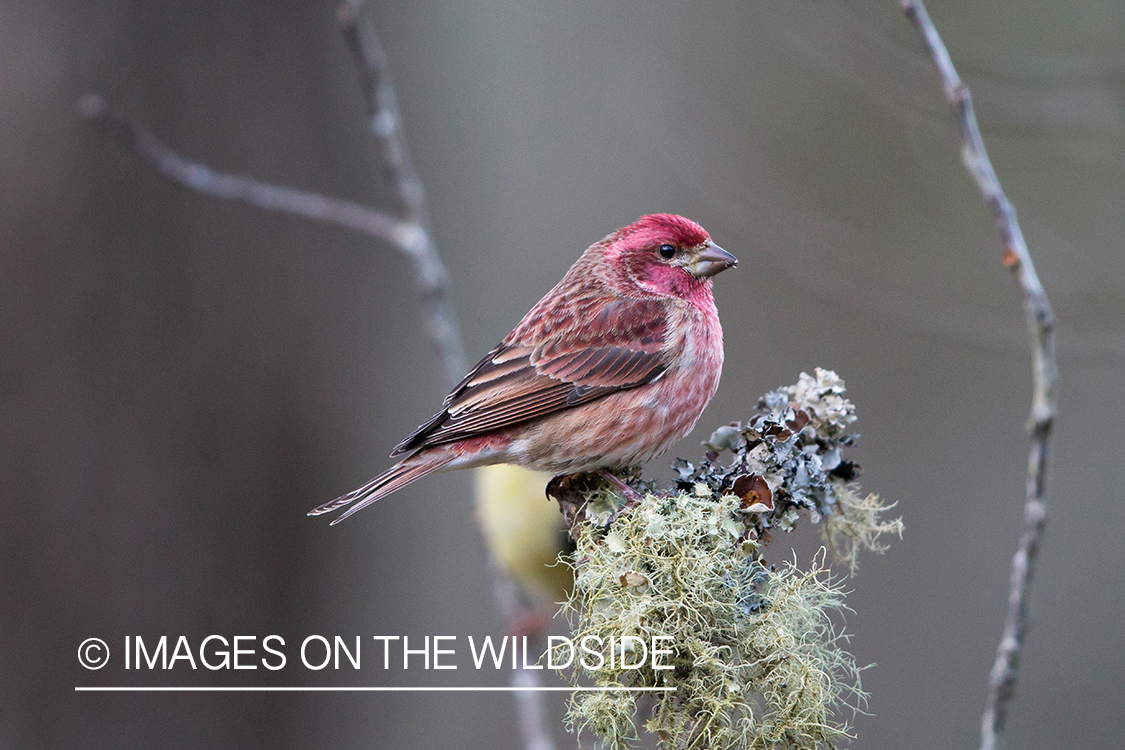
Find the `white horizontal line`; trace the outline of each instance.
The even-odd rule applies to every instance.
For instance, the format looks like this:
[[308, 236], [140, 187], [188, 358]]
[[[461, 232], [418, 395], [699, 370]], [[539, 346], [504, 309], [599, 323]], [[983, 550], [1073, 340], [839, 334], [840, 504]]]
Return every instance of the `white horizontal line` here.
[[569, 687], [463, 686], [407, 686], [403, 687], [385, 686], [365, 686], [345, 687], [333, 686], [311, 687], [271, 687], [267, 686], [235, 687], [225, 687], [207, 686], [200, 687], [88, 686], [75, 686], [75, 692], [573, 692], [577, 691], [590, 692], [663, 692], [676, 690], [672, 687]]

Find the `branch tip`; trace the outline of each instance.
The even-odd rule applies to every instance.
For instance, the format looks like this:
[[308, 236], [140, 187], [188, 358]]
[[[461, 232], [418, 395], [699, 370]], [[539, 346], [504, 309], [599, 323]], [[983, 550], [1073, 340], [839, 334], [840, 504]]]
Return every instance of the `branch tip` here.
[[1009, 704], [1014, 694], [1021, 653], [1027, 630], [1028, 602], [1036, 557], [1047, 517], [1045, 490], [1049, 440], [1057, 410], [1057, 369], [1054, 338], [1054, 314], [1036, 272], [1013, 207], [1006, 197], [988, 156], [975, 115], [970, 90], [959, 78], [940, 35], [930, 19], [921, 0], [901, 0], [902, 7], [924, 43], [940, 76], [946, 98], [956, 111], [962, 135], [962, 161], [984, 197], [1003, 244], [1001, 263], [1012, 272], [1022, 293], [1029, 328], [1033, 365], [1033, 398], [1028, 427], [1031, 437], [1028, 465], [1024, 528], [1011, 567], [1008, 613], [989, 679], [988, 697], [982, 718], [980, 747], [984, 750], [994, 750], [1002, 739]]

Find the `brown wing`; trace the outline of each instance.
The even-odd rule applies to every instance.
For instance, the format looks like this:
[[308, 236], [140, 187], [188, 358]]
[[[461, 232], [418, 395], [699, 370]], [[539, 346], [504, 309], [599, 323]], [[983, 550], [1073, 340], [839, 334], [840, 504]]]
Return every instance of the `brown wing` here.
[[[637, 300], [617, 300], [611, 303], [612, 315], [594, 315], [561, 330], [554, 330], [537, 340], [529, 335], [522, 341], [507, 340], [493, 349], [445, 399], [444, 409], [399, 444], [393, 452], [393, 456], [510, 427], [623, 390], [655, 381], [665, 372], [664, 352], [666, 317], [664, 307], [656, 302]], [[611, 317], [615, 328], [607, 327]]]

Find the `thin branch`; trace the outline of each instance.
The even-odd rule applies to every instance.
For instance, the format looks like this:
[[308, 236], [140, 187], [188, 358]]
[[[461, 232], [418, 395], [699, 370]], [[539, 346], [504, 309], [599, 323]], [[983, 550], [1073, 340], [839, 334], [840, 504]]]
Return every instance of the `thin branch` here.
[[150, 164], [171, 181], [201, 193], [221, 199], [242, 201], [259, 208], [298, 216], [341, 226], [393, 244], [417, 262], [420, 253], [417, 229], [412, 225], [383, 212], [348, 201], [338, 200], [296, 189], [270, 184], [248, 177], [220, 173], [205, 165], [186, 159], [161, 142], [144, 127], [112, 109], [104, 98], [96, 94], [89, 94], [79, 99], [77, 107], [79, 114]]
[[[78, 101], [79, 114], [147, 162], [173, 183], [219, 199], [243, 201], [253, 206], [345, 227], [393, 245], [412, 262], [430, 337], [439, 352], [446, 380], [453, 386], [469, 370], [459, 329], [449, 297], [449, 274], [438, 253], [426, 218], [424, 190], [411, 161], [401, 132], [396, 95], [386, 69], [386, 57], [369, 22], [362, 19], [356, 6], [345, 4], [338, 13], [342, 31], [358, 69], [374, 135], [380, 143], [385, 175], [395, 190], [399, 218], [359, 204], [264, 182], [248, 177], [221, 173], [179, 155], [139, 124], [114, 111], [101, 95], [89, 94]], [[527, 690], [515, 692], [521, 730], [526, 750], [555, 750], [546, 725], [541, 693]], [[524, 619], [527, 612], [515, 583], [500, 569], [492, 567], [494, 593], [503, 618], [509, 626]], [[525, 688], [538, 686], [538, 672], [520, 669], [512, 675], [513, 686]]]
[[429, 233], [413, 221], [404, 221], [377, 210], [352, 202], [267, 183], [249, 177], [220, 173], [207, 166], [182, 157], [160, 141], [144, 127], [113, 110], [101, 95], [89, 94], [78, 101], [79, 114], [116, 139], [120, 144], [152, 165], [164, 176], [175, 183], [220, 199], [242, 201], [259, 208], [298, 216], [344, 227], [390, 243], [406, 255], [414, 267], [417, 285], [421, 293], [431, 336], [440, 351], [447, 380], [455, 383], [468, 367], [448, 296], [448, 273], [434, 249]]
[[1054, 336], [1054, 316], [1046, 294], [1037, 275], [1013, 208], [1005, 195], [987, 154], [973, 108], [970, 91], [959, 78], [948, 53], [921, 0], [901, 0], [901, 5], [925, 44], [940, 75], [945, 95], [957, 113], [962, 135], [962, 160], [984, 196], [1003, 242], [1002, 262], [1014, 274], [1022, 293], [1029, 330], [1033, 363], [1033, 398], [1028, 428], [1031, 437], [1026, 488], [1024, 528], [1012, 562], [1007, 616], [989, 679], [988, 695], [982, 721], [981, 750], [994, 750], [1004, 731], [1008, 705], [1014, 693], [1021, 652], [1026, 637], [1029, 593], [1036, 559], [1047, 516], [1045, 488], [1049, 440], [1057, 410], [1057, 371]]
[[79, 114], [154, 167], [170, 181], [218, 199], [241, 201], [262, 209], [293, 215], [343, 227], [389, 243], [407, 256], [413, 267], [430, 336], [439, 351], [446, 380], [455, 384], [467, 369], [467, 363], [449, 296], [449, 274], [436, 251], [428, 230], [412, 221], [400, 219], [378, 210], [349, 201], [268, 183], [249, 177], [222, 173], [178, 154], [138, 123], [113, 110], [103, 97], [90, 93], [78, 101]]
[[[402, 132], [397, 99], [387, 67], [387, 58], [368, 15], [361, 13], [363, 0], [348, 0], [338, 10], [338, 21], [358, 72], [368, 111], [371, 131], [380, 145], [386, 177], [394, 187], [400, 214], [418, 228], [427, 250], [438, 258], [426, 215], [424, 190], [411, 161]], [[521, 732], [526, 750], [554, 750], [554, 744], [546, 726], [542, 693], [525, 689], [537, 687], [539, 682], [538, 672], [519, 668], [512, 673], [512, 685], [521, 689], [514, 693]], [[451, 309], [445, 327], [432, 329], [431, 334], [439, 346], [451, 385], [457, 383], [468, 369], [463, 351], [461, 338]], [[515, 582], [499, 566], [491, 565], [495, 601], [508, 628], [526, 618], [527, 611]]]
[[370, 23], [361, 21], [360, 8], [364, 4], [360, 1], [356, 4], [347, 1], [339, 8], [337, 16], [345, 41], [356, 65], [369, 117], [369, 126], [382, 150], [382, 159], [388, 182], [394, 187], [400, 215], [421, 226], [428, 226], [425, 211], [425, 191], [410, 158], [401, 127], [401, 119], [396, 94], [389, 74], [386, 55]]
[[455, 314], [448, 298], [448, 274], [438, 255], [425, 210], [425, 191], [412, 163], [402, 132], [397, 99], [387, 67], [386, 55], [368, 18], [360, 13], [361, 0], [355, 4], [346, 1], [339, 9], [337, 15], [341, 30], [360, 77], [361, 86], [368, 112], [370, 128], [381, 148], [384, 174], [395, 191], [398, 213], [416, 229], [419, 248], [430, 284], [420, 285], [429, 310], [429, 333], [439, 350], [446, 378], [451, 387], [460, 381], [469, 368]]
[[[513, 695], [516, 705], [518, 719], [525, 750], [555, 750], [555, 745], [546, 724], [546, 715], [542, 693], [535, 690], [540, 684], [539, 672], [521, 667], [512, 672], [511, 684], [516, 689]], [[490, 566], [494, 597], [510, 631], [515, 631], [513, 625], [531, 613], [525, 605], [518, 584], [494, 562]], [[546, 629], [537, 629], [530, 634], [526, 646], [533, 653], [541, 653]]]

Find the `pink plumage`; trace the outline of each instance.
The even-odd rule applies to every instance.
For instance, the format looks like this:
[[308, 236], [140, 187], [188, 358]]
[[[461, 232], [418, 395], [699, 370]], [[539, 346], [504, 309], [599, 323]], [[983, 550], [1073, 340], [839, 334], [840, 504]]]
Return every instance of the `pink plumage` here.
[[559, 474], [628, 467], [645, 463], [690, 431], [717, 389], [723, 362], [722, 332], [712, 293], [712, 276], [737, 264], [735, 257], [716, 245], [700, 225], [676, 214], [647, 215], [590, 246], [553, 289], [534, 306], [521, 321], [446, 397], [442, 410], [401, 442], [391, 455], [405, 457], [365, 485], [310, 512], [314, 516], [351, 505], [333, 524], [421, 477], [436, 472], [504, 462]]

